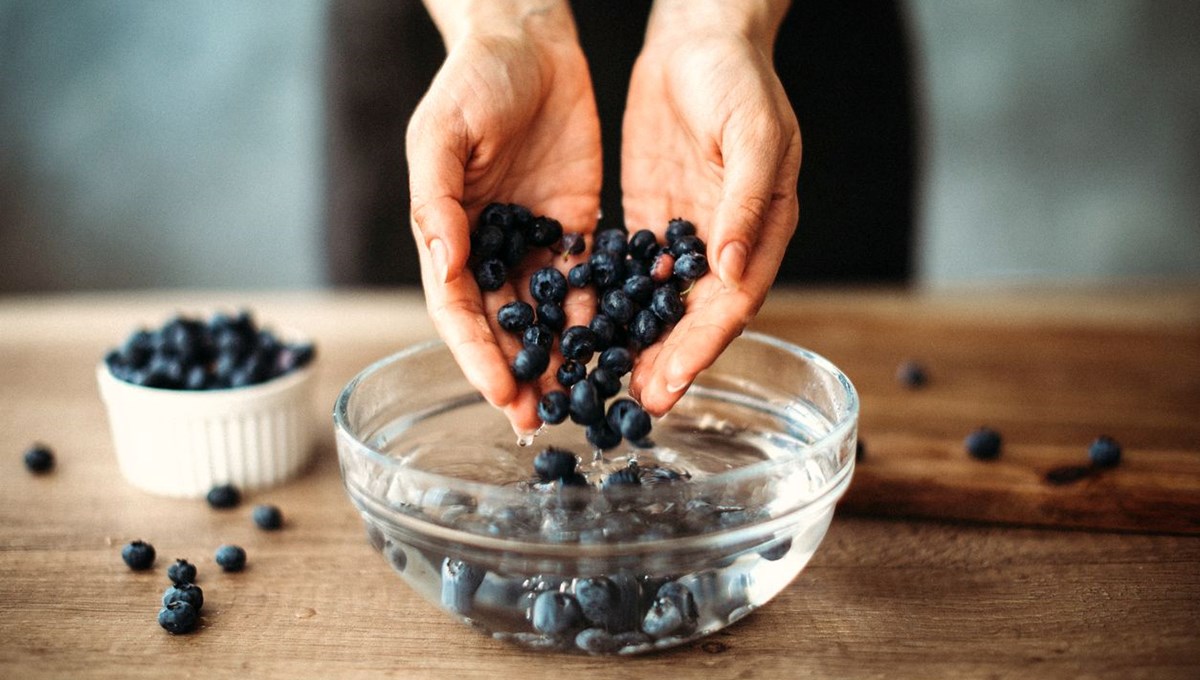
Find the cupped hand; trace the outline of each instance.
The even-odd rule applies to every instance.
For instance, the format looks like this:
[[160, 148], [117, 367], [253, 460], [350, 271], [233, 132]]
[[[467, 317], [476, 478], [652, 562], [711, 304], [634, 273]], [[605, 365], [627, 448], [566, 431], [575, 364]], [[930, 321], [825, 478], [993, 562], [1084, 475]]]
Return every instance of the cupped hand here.
[[[481, 210], [491, 202], [516, 203], [561, 221], [566, 232], [588, 233], [597, 221], [602, 173], [599, 123], [586, 62], [575, 38], [573, 24], [562, 30], [529, 33], [536, 18], [508, 31], [466, 33], [451, 43], [446, 60], [414, 114], [407, 131], [413, 229], [419, 252], [427, 307], [435, 325], [471, 384], [491, 403], [505, 411], [517, 431], [533, 431], [540, 423], [535, 410], [541, 391], [550, 386], [555, 363], [541, 384], [517, 383], [509, 366], [520, 346], [520, 339], [497, 326], [496, 313], [503, 304], [519, 298], [533, 303], [528, 288], [529, 274], [553, 261], [564, 272], [573, 262], [536, 248], [501, 290], [482, 294], [468, 268], [470, 230]], [[568, 325], [586, 323], [595, 309], [587, 294], [573, 289], [565, 306]]]
[[712, 34], [649, 38], [634, 67], [623, 126], [622, 161], [623, 206], [628, 230], [651, 229], [661, 236], [670, 218], [683, 217], [693, 222], [706, 245], [711, 272], [696, 282], [686, 297], [686, 313], [666, 337], [639, 355], [629, 388], [650, 413], [662, 414], [675, 404], [700, 371], [708, 367], [743, 329], [760, 307], [774, 279], [798, 220], [797, 182], [802, 148], [798, 122], [771, 64], [771, 48], [743, 36]]

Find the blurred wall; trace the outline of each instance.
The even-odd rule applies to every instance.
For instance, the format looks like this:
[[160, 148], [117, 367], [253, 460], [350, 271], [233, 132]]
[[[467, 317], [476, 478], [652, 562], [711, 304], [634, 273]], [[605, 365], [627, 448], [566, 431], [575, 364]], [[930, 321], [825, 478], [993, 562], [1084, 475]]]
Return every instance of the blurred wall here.
[[260, 288], [320, 285], [324, 276], [321, 247], [322, 174], [321, 83], [324, 1], [315, 0], [0, 0], [0, 291], [171, 286]]

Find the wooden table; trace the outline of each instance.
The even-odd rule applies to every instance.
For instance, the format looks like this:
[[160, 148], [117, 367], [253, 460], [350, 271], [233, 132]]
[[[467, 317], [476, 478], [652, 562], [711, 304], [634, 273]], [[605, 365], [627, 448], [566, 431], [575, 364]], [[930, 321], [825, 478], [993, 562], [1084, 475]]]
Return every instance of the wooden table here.
[[[310, 332], [320, 345], [319, 417], [324, 419], [340, 386], [372, 360], [433, 334], [419, 298], [407, 292], [205, 293], [90, 294], [0, 298], [0, 607], [0, 677], [243, 678], [251, 677], [670, 678], [897, 677], [1200, 677], [1200, 541], [1193, 512], [1200, 445], [1200, 284], [1109, 289], [905, 291], [777, 291], [754, 325], [823, 353], [851, 375], [862, 395], [861, 429], [869, 451], [822, 547], [801, 576], [771, 604], [723, 632], [681, 650], [632, 659], [532, 655], [472, 633], [411, 593], [367, 544], [358, 518], [343, 491], [328, 429], [314, 465], [292, 484], [251, 495], [237, 511], [213, 512], [201, 501], [168, 500], [137, 492], [119, 476], [92, 370], [100, 356], [138, 324], [158, 324], [173, 312], [248, 305], [262, 316]], [[178, 556], [198, 563], [206, 599], [203, 629], [189, 636], [171, 637], [155, 624], [166, 564]], [[1054, 491], [1037, 485], [1039, 471], [1060, 461], [1085, 459], [1087, 442], [1103, 431], [1123, 441], [1127, 462], [1101, 479], [1081, 482], [1090, 492], [1061, 489], [1078, 512], [1057, 513]], [[1112, 513], [1079, 509], [1086, 498], [1157, 492], [1165, 509], [1160, 524], [1142, 511], [1123, 532], [1058, 528], [1103, 524]], [[967, 460], [960, 451], [963, 434], [985, 422], [1004, 432], [1006, 452], [995, 468]], [[21, 451], [35, 439], [52, 444], [59, 461], [54, 473], [36, 478], [22, 469]], [[157, 546], [158, 568], [134, 573], [120, 561], [120, 546], [141, 537]], [[268, 534], [252, 527], [248, 510], [256, 502], [278, 503], [286, 515], [286, 530]], [[220, 574], [211, 555], [225, 541], [243, 545], [251, 557], [247, 572]], [[923, 391], [904, 390], [892, 376], [906, 357], [923, 361], [932, 379]]]

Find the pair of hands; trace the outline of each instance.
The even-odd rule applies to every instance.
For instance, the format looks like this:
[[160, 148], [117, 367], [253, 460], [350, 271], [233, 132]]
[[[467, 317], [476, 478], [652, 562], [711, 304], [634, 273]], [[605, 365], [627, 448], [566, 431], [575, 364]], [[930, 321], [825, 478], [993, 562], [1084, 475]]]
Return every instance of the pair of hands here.
[[[529, 432], [541, 425], [535, 409], [542, 392], [553, 388], [555, 361], [540, 384], [516, 383], [508, 367], [521, 342], [497, 326], [496, 311], [511, 299], [529, 299], [528, 276], [552, 261], [548, 252], [540, 262], [534, 257], [500, 290], [483, 296], [467, 268], [470, 228], [485, 205], [494, 201], [517, 203], [561, 221], [566, 232], [589, 234], [596, 228], [602, 173], [599, 123], [587, 66], [566, 4], [553, 3], [535, 10], [460, 22], [429, 7], [448, 44], [448, 57], [411, 120], [407, 139], [413, 223], [429, 312], [467, 378], [493, 406], [503, 409], [517, 431]], [[662, 238], [669, 218], [684, 217], [696, 225], [714, 273], [698, 280], [688, 296], [686, 314], [664, 338], [640, 353], [630, 380], [630, 393], [651, 413], [659, 416], [673, 406], [700, 371], [709, 366], [758, 311], [775, 276], [798, 219], [796, 188], [801, 150], [799, 127], [770, 61], [775, 30], [782, 15], [745, 16], [743, 23], [698, 11], [684, 21], [668, 7], [654, 7], [646, 41], [633, 70], [623, 126], [622, 163], [623, 204], [628, 232], [649, 228]], [[564, 306], [568, 325], [585, 325], [596, 310], [591, 291], [572, 289]], [[564, 272], [583, 258], [553, 259]], [[714, 25], [697, 28], [696, 21], [710, 20]]]

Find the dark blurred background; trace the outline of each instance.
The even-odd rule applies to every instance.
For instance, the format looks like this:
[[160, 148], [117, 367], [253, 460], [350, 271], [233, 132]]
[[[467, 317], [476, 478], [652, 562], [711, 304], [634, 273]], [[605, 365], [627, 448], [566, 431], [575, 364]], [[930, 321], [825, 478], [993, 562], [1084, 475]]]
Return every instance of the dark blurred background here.
[[[391, 284], [416, 281], [407, 218], [404, 122], [444, 54], [420, 3], [382, 0], [212, 0], [0, 0], [0, 292], [161, 287], [282, 288]], [[780, 276], [790, 282], [912, 282], [934, 286], [971, 282], [1091, 280], [1200, 275], [1200, 4], [1186, 0], [1000, 1], [907, 0], [900, 2], [796, 2], [781, 34], [775, 60], [801, 122], [805, 147], [800, 189], [802, 221]], [[573, 3], [596, 83], [606, 147], [605, 224], [619, 224], [618, 139], [624, 87], [644, 27], [646, 2], [593, 2]]]

